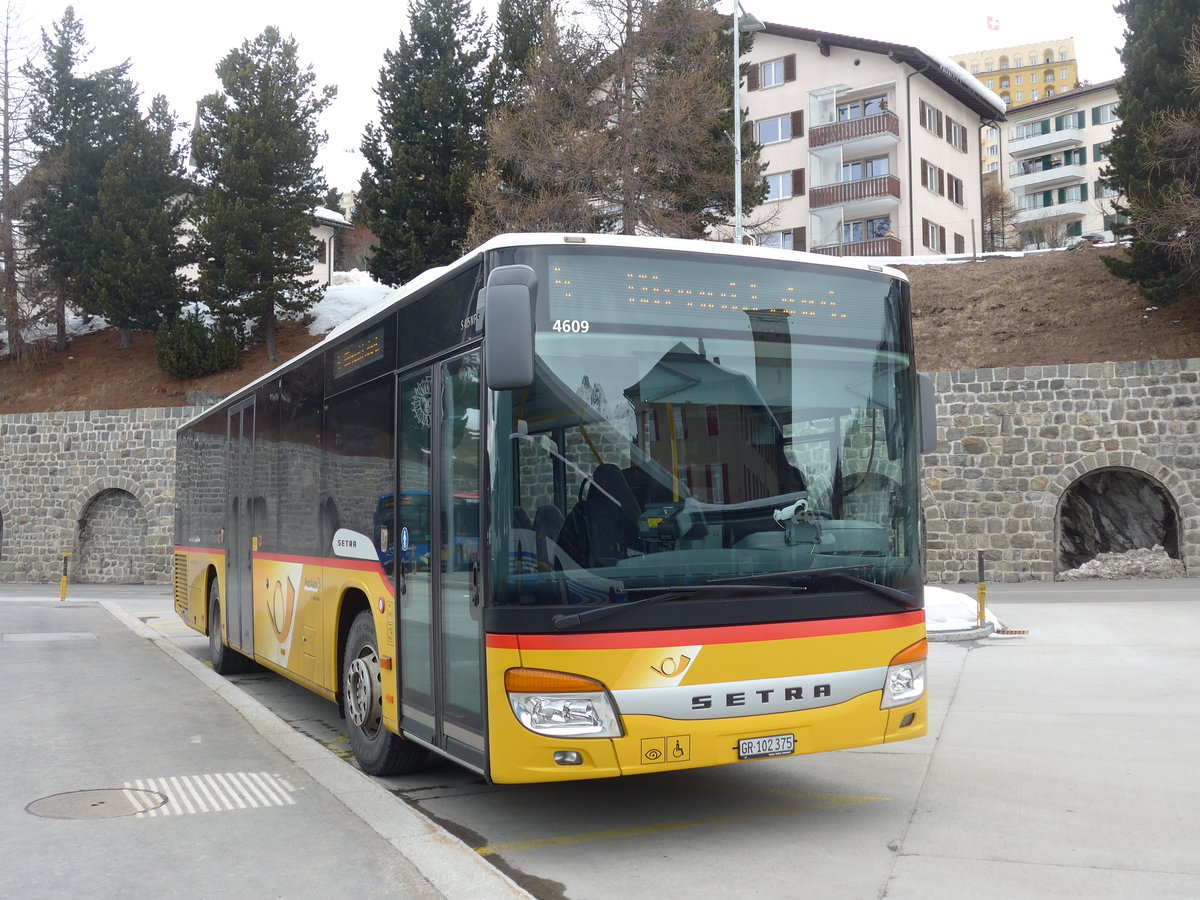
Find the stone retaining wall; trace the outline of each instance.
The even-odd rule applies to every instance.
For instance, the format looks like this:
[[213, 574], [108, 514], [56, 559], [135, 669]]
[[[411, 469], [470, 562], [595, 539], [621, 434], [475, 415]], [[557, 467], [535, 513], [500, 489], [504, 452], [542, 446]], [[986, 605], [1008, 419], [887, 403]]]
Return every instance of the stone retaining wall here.
[[[1057, 552], [1063, 497], [1077, 480], [1100, 470], [1124, 470], [1150, 482], [1167, 495], [1178, 520], [1179, 553], [1190, 575], [1200, 569], [1200, 359], [1033, 367], [940, 373], [934, 375], [939, 407], [939, 449], [925, 458], [923, 499], [930, 581], [949, 583], [976, 581], [978, 551], [984, 551], [988, 581], [1050, 580], [1060, 568]], [[127, 580], [166, 584], [170, 577], [176, 427], [197, 412], [197, 408], [0, 415], [0, 581], [57, 582], [64, 552], [71, 553], [71, 577], [76, 580]]]
[[172, 559], [175, 429], [197, 411], [190, 407], [0, 415], [0, 582], [57, 582], [62, 573], [62, 553], [68, 553], [71, 580], [168, 584]]

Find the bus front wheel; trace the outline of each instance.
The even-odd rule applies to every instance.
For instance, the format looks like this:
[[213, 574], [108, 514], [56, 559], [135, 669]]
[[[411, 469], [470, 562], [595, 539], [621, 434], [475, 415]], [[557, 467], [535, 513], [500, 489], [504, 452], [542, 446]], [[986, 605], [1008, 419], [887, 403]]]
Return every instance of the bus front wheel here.
[[215, 578], [210, 585], [208, 595], [209, 616], [208, 621], [208, 633], [210, 657], [214, 671], [222, 676], [243, 673], [249, 670], [251, 663], [249, 659], [228, 646], [223, 639], [218, 586]]
[[412, 771], [420, 767], [428, 757], [426, 749], [389, 731], [382, 721], [382, 679], [377, 639], [372, 614], [364, 610], [356, 616], [349, 631], [344, 658], [342, 678], [343, 702], [351, 747], [362, 770], [370, 775], [394, 775]]

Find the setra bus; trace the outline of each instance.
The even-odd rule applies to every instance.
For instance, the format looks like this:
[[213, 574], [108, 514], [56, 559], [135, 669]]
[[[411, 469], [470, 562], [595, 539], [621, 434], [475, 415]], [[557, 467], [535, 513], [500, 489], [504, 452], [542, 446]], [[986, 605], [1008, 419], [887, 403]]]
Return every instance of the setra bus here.
[[439, 753], [497, 782], [553, 781], [663, 771], [862, 746], [922, 736], [927, 728], [919, 455], [932, 444], [932, 386], [914, 370], [907, 280], [894, 270], [862, 262], [719, 243], [597, 235], [538, 234], [498, 236], [450, 266], [430, 271], [332, 331], [322, 342], [186, 423], [178, 430], [174, 602], [183, 621], [209, 637], [213, 668], [224, 675], [256, 662], [340, 704], [356, 760], [368, 774], [402, 773]]

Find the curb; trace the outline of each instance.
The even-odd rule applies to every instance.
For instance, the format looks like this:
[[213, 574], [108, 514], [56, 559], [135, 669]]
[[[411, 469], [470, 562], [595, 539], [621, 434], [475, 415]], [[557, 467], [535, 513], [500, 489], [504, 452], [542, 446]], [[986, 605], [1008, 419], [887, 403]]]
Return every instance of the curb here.
[[959, 642], [976, 640], [986, 638], [995, 632], [994, 623], [988, 622], [972, 628], [937, 632], [927, 632], [927, 640], [933, 642]]
[[99, 605], [138, 636], [150, 641], [233, 708], [268, 742], [303, 770], [405, 857], [441, 896], [448, 898], [469, 897], [490, 900], [533, 900], [531, 895], [484, 859], [476, 851], [391, 794], [386, 788], [318, 743], [302, 735], [260, 703], [112, 601], [100, 600]]

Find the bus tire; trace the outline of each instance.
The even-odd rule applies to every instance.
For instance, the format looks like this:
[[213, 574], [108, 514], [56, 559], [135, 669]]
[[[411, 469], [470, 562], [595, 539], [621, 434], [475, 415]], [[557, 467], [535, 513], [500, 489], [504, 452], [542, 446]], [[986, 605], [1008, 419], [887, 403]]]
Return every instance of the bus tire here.
[[215, 578], [210, 585], [208, 595], [209, 614], [208, 619], [208, 631], [210, 658], [213, 670], [222, 675], [230, 675], [243, 673], [249, 670], [253, 661], [226, 645], [223, 639], [218, 586]]
[[417, 770], [426, 760], [429, 753], [426, 749], [389, 731], [382, 720], [382, 681], [377, 639], [372, 614], [365, 609], [354, 618], [349, 631], [344, 656], [342, 678], [342, 695], [350, 744], [361, 769], [369, 775], [397, 775]]

